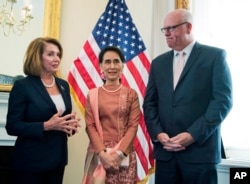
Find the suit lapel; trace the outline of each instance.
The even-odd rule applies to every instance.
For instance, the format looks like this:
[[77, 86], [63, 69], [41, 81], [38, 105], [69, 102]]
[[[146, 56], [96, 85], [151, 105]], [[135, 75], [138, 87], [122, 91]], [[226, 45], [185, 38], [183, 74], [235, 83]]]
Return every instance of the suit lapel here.
[[46, 89], [42, 83], [42, 82], [39, 77], [32, 77], [30, 83], [31, 81], [31, 85], [33, 85], [35, 89], [36, 91], [37, 89], [37, 93], [41, 96], [36, 98], [40, 98], [44, 100], [48, 105], [52, 107], [53, 107], [57, 112], [56, 107], [49, 95]]
[[183, 79], [190, 69], [194, 64], [194, 62], [198, 61], [197, 60], [198, 55], [199, 57], [200, 51], [200, 44], [196, 42], [196, 43], [193, 48], [188, 59], [181, 75], [178, 83]]
[[[43, 99], [47, 104], [55, 109], [55, 112], [57, 112], [56, 106], [55, 105], [47, 91], [39, 77], [31, 77], [30, 80], [31, 85], [34, 86], [35, 90], [37, 90], [37, 91], [40, 96], [41, 97], [36, 97]], [[70, 99], [68, 95], [69, 92], [67, 86], [65, 86], [65, 83], [64, 83], [57, 78], [55, 78], [56, 84], [57, 85], [59, 90], [61, 94], [65, 104], [66, 109], [65, 113], [68, 109], [67, 108], [71, 107], [71, 103]]]
[[56, 83], [58, 87], [59, 91], [60, 91], [65, 104], [66, 110], [67, 112], [67, 108], [71, 106], [71, 102], [68, 95], [69, 91], [66, 90], [68, 89], [66, 85], [65, 87], [65, 83], [61, 82], [57, 77], [56, 79]]
[[[162, 66], [162, 69], [166, 70], [163, 72], [166, 73], [166, 80], [171, 87], [172, 88], [168, 88], [173, 90], [173, 60], [174, 54], [173, 49], [171, 53], [170, 51], [166, 56], [165, 59], [166, 61], [164, 61], [164, 65], [166, 65], [166, 67], [164, 66]], [[165, 62], [167, 61], [171, 61], [172, 62]]]

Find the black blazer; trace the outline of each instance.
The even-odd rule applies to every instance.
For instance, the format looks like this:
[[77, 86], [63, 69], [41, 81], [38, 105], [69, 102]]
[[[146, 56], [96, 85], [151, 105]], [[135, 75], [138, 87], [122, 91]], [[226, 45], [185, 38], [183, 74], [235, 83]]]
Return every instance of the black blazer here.
[[226, 62], [226, 55], [225, 50], [196, 43], [193, 48], [187, 61], [175, 90], [173, 88], [173, 51], [167, 52], [159, 56], [152, 61], [146, 93], [143, 106], [146, 125], [152, 140], [156, 140], [157, 135], [162, 132], [166, 132], [171, 137], [183, 132], [189, 132], [195, 140], [195, 143], [187, 147], [186, 150], [174, 153], [164, 150], [160, 142], [154, 141], [154, 155], [157, 160], [167, 160], [171, 159], [173, 155], [187, 162], [196, 163], [218, 163], [221, 159], [221, 138], [220, 131], [221, 123], [229, 112], [232, 106], [232, 88], [230, 71]]
[[[49, 120], [57, 111], [56, 107], [41, 81], [39, 77], [28, 76], [15, 82], [10, 93], [8, 107], [6, 129], [9, 135], [17, 136], [17, 139], [15, 143], [13, 154], [13, 165], [14, 169], [25, 171], [42, 171], [52, 169], [58, 166], [65, 166], [67, 163], [67, 137], [66, 133], [59, 131], [43, 131], [43, 122]], [[72, 107], [68, 82], [59, 78], [56, 78], [56, 84], [60, 91], [66, 106], [66, 110], [63, 115], [71, 113]]]

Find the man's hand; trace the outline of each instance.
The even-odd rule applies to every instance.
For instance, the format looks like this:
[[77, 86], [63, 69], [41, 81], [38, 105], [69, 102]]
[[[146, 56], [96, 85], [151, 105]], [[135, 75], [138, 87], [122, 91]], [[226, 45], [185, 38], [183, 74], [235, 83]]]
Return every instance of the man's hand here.
[[162, 143], [164, 149], [166, 149], [168, 151], [179, 151], [183, 150], [188, 146], [194, 142], [194, 140], [190, 133], [186, 132], [178, 134], [174, 137], [170, 138], [169, 137], [166, 133], [161, 133], [157, 135], [157, 139]]

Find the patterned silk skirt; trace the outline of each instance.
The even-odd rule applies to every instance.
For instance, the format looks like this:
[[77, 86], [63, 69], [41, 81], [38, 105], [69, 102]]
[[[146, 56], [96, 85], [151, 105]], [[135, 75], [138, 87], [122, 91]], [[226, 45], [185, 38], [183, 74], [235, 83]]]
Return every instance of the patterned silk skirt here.
[[[115, 171], [106, 170], [106, 174], [105, 181], [100, 181], [100, 180], [93, 177], [94, 170], [95, 170], [98, 165], [98, 161], [99, 159], [97, 154], [90, 152], [87, 153], [87, 156], [85, 162], [84, 175], [82, 184], [136, 184], [137, 172], [137, 167], [136, 154], [134, 150], [129, 153], [128, 158], [129, 156], [129, 166], [121, 166], [120, 165], [119, 170]], [[106, 148], [110, 148], [114, 146], [116, 143], [112, 142], [106, 142], [104, 143], [106, 147]]]

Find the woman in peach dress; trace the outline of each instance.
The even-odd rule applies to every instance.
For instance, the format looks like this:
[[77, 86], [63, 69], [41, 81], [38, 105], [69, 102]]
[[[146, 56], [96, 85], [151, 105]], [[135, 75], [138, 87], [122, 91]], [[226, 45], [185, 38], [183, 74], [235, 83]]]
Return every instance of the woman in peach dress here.
[[121, 50], [117, 47], [109, 46], [100, 52], [99, 57], [99, 62], [102, 73], [104, 77], [104, 85], [100, 87], [90, 90], [87, 99], [85, 113], [86, 131], [90, 141], [85, 162], [84, 176], [82, 183], [85, 184], [101, 183], [110, 184], [132, 184], [136, 183], [137, 171], [136, 155], [133, 142], [137, 132], [140, 116], [140, 109], [138, 96], [135, 90], [128, 87], [123, 86], [120, 79], [122, 74], [125, 59]]

